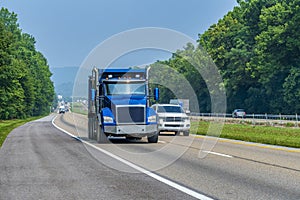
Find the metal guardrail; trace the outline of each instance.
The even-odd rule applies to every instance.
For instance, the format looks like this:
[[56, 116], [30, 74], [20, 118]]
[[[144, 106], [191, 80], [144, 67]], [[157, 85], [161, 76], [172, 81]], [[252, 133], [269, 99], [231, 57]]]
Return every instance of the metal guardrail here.
[[296, 127], [298, 127], [300, 124], [299, 125], [300, 119], [300, 115], [297, 114], [293, 115], [287, 115], [277, 114], [279, 115], [271, 114], [246, 114], [246, 116], [244, 117], [239, 117], [237, 118], [232, 116], [232, 114], [226, 113], [197, 113], [191, 112], [190, 115], [192, 117], [197, 117], [216, 118], [220, 118], [231, 119], [244, 120], [251, 121], [253, 125], [259, 122], [265, 122], [272, 125], [277, 124], [284, 124], [291, 123]]
[[[264, 119], [281, 120], [299, 121], [300, 121], [300, 115], [297, 114], [293, 115], [284, 115], [278, 114], [280, 115], [270, 114], [246, 114], [246, 116], [242, 118], [249, 119]], [[235, 118], [231, 115], [233, 114], [223, 113], [195, 113], [191, 112], [190, 115], [191, 116], [211, 117]]]

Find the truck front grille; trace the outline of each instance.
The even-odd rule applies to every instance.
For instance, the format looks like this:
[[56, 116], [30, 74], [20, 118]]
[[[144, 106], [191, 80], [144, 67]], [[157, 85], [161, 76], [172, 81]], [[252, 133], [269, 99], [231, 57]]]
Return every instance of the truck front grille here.
[[165, 124], [165, 127], [184, 127], [184, 125], [182, 124]]
[[166, 117], [166, 122], [180, 122], [184, 121], [183, 118], [179, 117]]
[[145, 106], [118, 106], [116, 112], [117, 112], [116, 119], [118, 124], [144, 124], [145, 122]]

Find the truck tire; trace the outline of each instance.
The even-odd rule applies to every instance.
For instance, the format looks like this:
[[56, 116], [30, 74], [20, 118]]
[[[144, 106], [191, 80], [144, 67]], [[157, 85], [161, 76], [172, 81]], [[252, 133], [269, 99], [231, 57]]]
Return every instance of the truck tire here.
[[158, 131], [157, 133], [153, 133], [155, 134], [147, 137], [148, 141], [148, 143], [157, 143], [158, 141], [158, 134], [159, 136]]
[[189, 136], [189, 131], [184, 131], [183, 134], [185, 136]]
[[97, 138], [96, 138], [98, 143], [108, 143], [108, 139], [104, 132], [102, 127], [100, 126], [98, 126], [97, 131]]

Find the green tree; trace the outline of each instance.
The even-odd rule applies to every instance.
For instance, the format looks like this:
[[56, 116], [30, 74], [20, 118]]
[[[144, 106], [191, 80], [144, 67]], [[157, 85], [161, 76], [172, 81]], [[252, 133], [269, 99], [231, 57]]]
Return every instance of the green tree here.
[[0, 90], [0, 119], [23, 118], [28, 116], [48, 114], [50, 106], [54, 97], [54, 91], [53, 84], [50, 79], [51, 75], [47, 61], [43, 55], [35, 49], [35, 41], [34, 37], [21, 31], [17, 22], [18, 21], [16, 13], [10, 13], [7, 9], [3, 8], [0, 11]]
[[300, 97], [300, 68], [292, 68], [290, 71], [290, 73], [286, 79], [284, 85], [283, 84], [284, 92], [284, 97], [285, 103], [286, 101], [289, 106], [290, 110], [290, 113], [299, 113], [300, 109], [300, 103], [299, 105]]
[[294, 109], [284, 100], [284, 96], [287, 92], [283, 88], [284, 83], [290, 75], [292, 68], [299, 68], [299, 43], [300, 39], [299, 34], [299, 26], [295, 24], [299, 21], [299, 0], [295, 0], [293, 1], [280, 1], [269, 7], [262, 8], [259, 23], [260, 33], [255, 37], [256, 43], [253, 56], [250, 63], [253, 67], [253, 75], [258, 78], [258, 82], [262, 85], [261, 90], [264, 91], [265, 97], [268, 101], [266, 107], [268, 112], [294, 112]]
[[250, 0], [246, 1], [240, 0], [239, 5], [226, 15], [216, 24], [212, 26], [203, 34], [199, 36], [199, 42], [209, 53], [219, 68], [224, 81], [228, 97], [228, 107], [229, 111], [237, 107], [241, 107], [245, 108], [250, 112], [294, 112], [293, 106], [289, 105], [287, 99], [283, 97], [294, 90], [286, 90], [292, 86], [288, 83], [284, 83], [291, 79], [291, 68], [299, 68], [299, 44], [300, 40], [299, 33], [299, 24], [300, 19], [299, 0]]
[[170, 99], [176, 98], [181, 99], [190, 99], [190, 110], [196, 112], [206, 112], [210, 111], [210, 98], [206, 83], [199, 71], [202, 67], [207, 66], [207, 55], [203, 55], [202, 51], [199, 49], [194, 47], [192, 44], [188, 43], [184, 50], [179, 50], [175, 53], [172, 56], [169, 60], [165, 61], [160, 61], [153, 64], [150, 72], [151, 76], [150, 75], [151, 81], [158, 83], [156, 86], [160, 87], [160, 102], [165, 103], [169, 103]]
[[19, 31], [17, 30], [15, 25], [16, 21], [16, 15], [12, 14], [6, 9], [1, 9], [0, 14], [0, 38], [1, 42], [0, 49], [0, 101], [1, 101], [0, 108], [0, 117], [3, 119], [16, 118], [25, 117], [24, 106], [23, 102], [25, 97], [24, 92], [19, 80], [24, 77], [24, 75], [19, 61], [12, 56], [14, 52], [12, 47], [18, 38]]

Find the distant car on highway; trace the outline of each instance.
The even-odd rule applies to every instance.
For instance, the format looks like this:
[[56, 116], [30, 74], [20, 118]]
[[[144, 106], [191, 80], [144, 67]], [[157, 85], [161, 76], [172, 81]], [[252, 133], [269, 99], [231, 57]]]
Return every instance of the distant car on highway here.
[[65, 108], [59, 108], [59, 114], [64, 114], [66, 112]]
[[190, 127], [190, 120], [189, 118], [180, 105], [172, 104], [156, 104], [152, 105], [152, 107], [156, 112], [158, 116], [158, 131], [161, 132], [165, 132], [163, 131], [170, 132], [175, 132], [175, 135], [179, 135], [182, 131], [184, 136], [188, 136], [189, 135]]
[[246, 117], [246, 113], [244, 109], [235, 109], [232, 114], [232, 117], [237, 118], [238, 117], [242, 117], [242, 118]]

